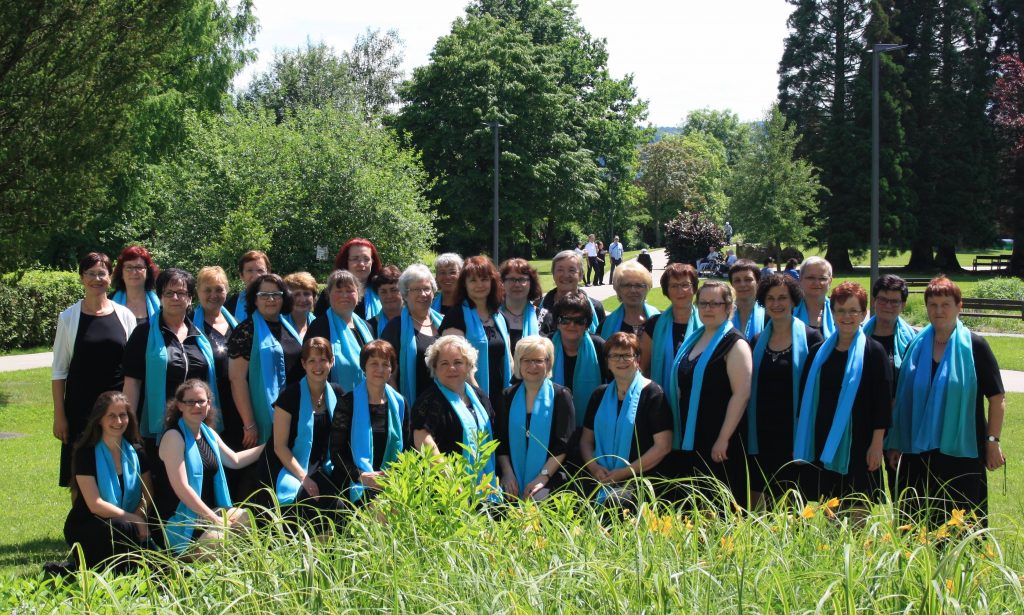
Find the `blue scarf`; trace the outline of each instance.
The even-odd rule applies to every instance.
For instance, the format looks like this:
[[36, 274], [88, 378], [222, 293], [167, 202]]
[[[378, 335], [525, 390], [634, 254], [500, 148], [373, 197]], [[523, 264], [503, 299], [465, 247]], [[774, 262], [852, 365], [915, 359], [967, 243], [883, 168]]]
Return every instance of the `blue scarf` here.
[[964, 458], [978, 458], [975, 406], [978, 387], [970, 331], [958, 320], [933, 379], [932, 374], [932, 351], [935, 331], [930, 324], [909, 345], [900, 370], [893, 421], [887, 440], [887, 447], [914, 454], [938, 449], [943, 454]]
[[[758, 334], [762, 331], [765, 325], [765, 308], [759, 303], [755, 301], [751, 312], [745, 325], [741, 330], [745, 338], [749, 342]], [[734, 326], [739, 330], [741, 326], [739, 309], [737, 307], [734, 311], [731, 320]]]
[[[417, 359], [416, 330], [407, 307], [403, 307], [401, 318], [399, 358], [400, 373], [399, 386], [402, 396], [411, 407], [417, 397], [418, 391], [417, 387], [416, 364]], [[442, 320], [441, 314], [432, 308], [428, 313], [433, 327], [440, 327]]]
[[[344, 392], [351, 392], [358, 383], [365, 377], [359, 362], [361, 347], [352, 331], [335, 311], [329, 308], [324, 316], [328, 318], [330, 339], [335, 360], [334, 365], [331, 370], [330, 380], [341, 387]], [[350, 318], [364, 345], [374, 339], [366, 322], [353, 312]]]
[[522, 337], [539, 335], [540, 332], [539, 323], [536, 310], [532, 303], [527, 302], [523, 312], [523, 322]]
[[[201, 333], [204, 331], [205, 313], [201, 304], [196, 306], [193, 316], [193, 323]], [[228, 323], [230, 328], [233, 329], [237, 326], [238, 322], [230, 312], [222, 305], [220, 309], [220, 314], [224, 316]]]
[[391, 319], [386, 316], [382, 310], [377, 316], [376, 325], [376, 332], [375, 339], [381, 339], [384, 330]]
[[678, 375], [679, 365], [702, 336], [705, 330], [703, 325], [685, 338], [673, 360], [669, 377], [669, 387], [666, 392], [672, 409], [674, 426], [673, 433], [673, 450], [694, 451], [694, 441], [697, 417], [705, 370], [717, 346], [729, 331], [734, 328], [730, 320], [725, 320], [716, 330], [709, 344], [701, 353], [694, 370], [688, 404], [687, 420], [684, 428], [682, 424]]
[[248, 318], [246, 299], [246, 293], [244, 290], [238, 294], [234, 313], [234, 317], [237, 322], [242, 322]]
[[[830, 307], [830, 300], [826, 298], [823, 305], [822, 320], [822, 335], [826, 338], [830, 337], [836, 330], [834, 319]], [[807, 310], [806, 302], [803, 299], [794, 310], [794, 315], [799, 319], [813, 328]]]
[[[674, 322], [671, 308], [662, 314], [656, 323], [652, 340], [650, 377], [665, 390], [669, 390], [670, 376], [669, 371], [672, 367], [676, 351], [672, 334]], [[696, 306], [691, 306], [691, 312], [683, 338], [685, 339], [701, 326], [698, 312]]]
[[[894, 366], [898, 371], [901, 367], [903, 359], [911, 342], [918, 333], [901, 317], [897, 317], [894, 333]], [[866, 334], [870, 336], [874, 334], [876, 322], [876, 316], [872, 316], [863, 327]]]
[[[848, 471], [852, 436], [852, 411], [855, 399], [862, 378], [866, 341], [867, 337], [859, 326], [849, 349], [841, 388], [836, 410], [820, 459], [826, 469], [845, 475]], [[838, 332], [829, 337], [821, 346], [812, 362], [804, 388], [794, 445], [794, 459], [812, 463], [816, 461], [815, 428], [819, 399], [821, 368], [836, 346], [840, 337]]]
[[[475, 413], [466, 408], [459, 395], [447, 388], [435, 379], [436, 385], [447, 401], [460, 422], [463, 433], [462, 442], [463, 454], [469, 464], [473, 464], [479, 454], [478, 444], [483, 445], [493, 438], [491, 425], [489, 416], [472, 388], [468, 383], [464, 385], [464, 392], [472, 404]], [[500, 490], [495, 470], [495, 462], [493, 454], [488, 457], [483, 468], [477, 478], [478, 485], [482, 485], [486, 482], [490, 483], [491, 494], [487, 496], [487, 500], [496, 501], [500, 500]], [[484, 437], [478, 442], [478, 432], [484, 432]]]
[[[191, 541], [199, 515], [183, 502], [180, 502], [174, 514], [164, 526], [168, 545], [175, 553], [180, 554], [185, 550]], [[181, 430], [184, 441], [184, 451], [183, 458], [189, 487], [194, 491], [197, 497], [201, 495], [204, 475], [203, 463], [195, 440], [183, 419], [179, 419], [178, 425]], [[217, 438], [213, 431], [204, 424], [200, 424], [200, 435], [208, 443], [214, 454], [219, 469], [213, 479], [216, 508], [229, 508], [232, 504], [226, 480]]]
[[573, 396], [577, 427], [582, 427], [585, 416], [585, 410], [593, 392], [602, 382], [602, 376], [600, 364], [593, 341], [589, 334], [584, 334], [579, 342], [573, 380], [570, 384], [565, 381], [565, 357], [560, 332], [556, 332], [552, 339], [554, 347], [554, 360], [552, 380], [556, 383], [570, 388]]
[[136, 511], [141, 500], [142, 486], [138, 456], [135, 449], [130, 442], [122, 437], [120, 445], [122, 477], [124, 485], [123, 491], [117, 475], [117, 470], [111, 452], [102, 439], [95, 445], [96, 481], [100, 496], [103, 500], [126, 511], [132, 513]]
[[[248, 379], [252, 409], [259, 436], [258, 443], [266, 443], [272, 434], [273, 405], [286, 383], [285, 356], [283, 346], [273, 335], [266, 321], [257, 311], [252, 316], [254, 328], [254, 340], [249, 360]], [[286, 321], [280, 320], [282, 328], [297, 340], [299, 336]]]
[[[624, 468], [628, 466], [632, 443], [635, 431], [635, 422], [641, 393], [644, 387], [644, 378], [638, 369], [623, 399], [621, 412], [618, 405], [617, 386], [614, 381], [606, 387], [594, 419], [595, 455], [597, 463], [609, 470]], [[602, 486], [597, 495], [598, 502], [602, 504], [609, 494]]]
[[[482, 390], [490, 396], [492, 393], [489, 368], [488, 340], [485, 330], [476, 310], [465, 301], [462, 308], [466, 329], [465, 333], [468, 340], [478, 352], [478, 369], [476, 373], [476, 379]], [[497, 393], [511, 384], [511, 347], [504, 318], [497, 310], [492, 317], [499, 333], [503, 340], [505, 348], [502, 380]]]
[[441, 292], [438, 292], [435, 297], [430, 308], [440, 313], [442, 308], [443, 302], [443, 297]]
[[[154, 314], [160, 311], [161, 307], [160, 301], [158, 296], [154, 291], [150, 290], [145, 292], [147, 311], [147, 317], [150, 317]], [[123, 306], [127, 306], [127, 300], [126, 291], [120, 290], [115, 292], [111, 298], [112, 301]]]
[[365, 289], [363, 300], [364, 308], [364, 315], [363, 317], [366, 321], [372, 318], [382, 311], [382, 304], [376, 292], [371, 287], [367, 286]]
[[[168, 354], [166, 346], [160, 327], [160, 320], [162, 312], [159, 310], [149, 317], [149, 332], [147, 337], [145, 371], [145, 398], [143, 408], [143, 417], [140, 417], [140, 429], [143, 436], [149, 438], [158, 438], [162, 433], [167, 401], [167, 376]], [[207, 364], [207, 383], [210, 387], [214, 397], [213, 402], [216, 407], [220, 408], [220, 402], [212, 347], [207, 337], [201, 333], [197, 338], [197, 344], [203, 354]], [[217, 430], [223, 429], [223, 422], [219, 412]]]
[[[372, 430], [366, 381], [364, 380], [355, 387], [353, 395], [353, 413], [350, 434], [350, 446], [354, 464], [362, 472], [374, 472], [373, 461], [374, 455]], [[404, 447], [402, 429], [405, 413], [405, 401], [399, 393], [389, 385], [385, 384], [385, 392], [388, 414], [388, 434], [380, 470], [384, 470], [395, 461]], [[350, 483], [349, 496], [353, 502], [360, 501], [365, 491], [365, 487], [357, 480]]]
[[554, 388], [550, 378], [545, 378], [536, 396], [532, 407], [529, 430], [526, 425], [527, 414], [525, 400], [525, 384], [518, 386], [509, 409], [508, 423], [510, 457], [520, 494], [524, 495], [527, 482], [538, 475], [546, 464], [549, 454], [550, 434], [554, 411]]
[[[772, 334], [773, 326], [769, 319], [760, 335], [753, 351], [753, 369], [751, 387], [751, 394], [747, 409], [748, 432], [747, 443], [747, 450], [749, 454], [756, 455], [759, 451], [759, 445], [757, 433], [757, 411], [758, 377], [759, 369]], [[809, 351], [806, 334], [806, 330], [801, 321], [792, 316], [791, 328], [792, 352], [792, 394], [793, 406], [792, 419], [795, 432], [800, 406], [800, 387], [803, 368]], [[778, 418], [769, 417], [770, 421]]]
[[[295, 326], [295, 322], [291, 314], [286, 314], [281, 316], [281, 320], [287, 322], [297, 333], [299, 328]], [[307, 331], [309, 325], [312, 324], [316, 317], [312, 311], [307, 313], [306, 321]], [[297, 338], [300, 343], [304, 341], [303, 339], [304, 335]]]
[[[300, 402], [298, 410], [297, 430], [291, 451], [294, 458], [305, 471], [309, 469], [311, 451], [314, 435], [314, 429], [315, 421], [308, 381], [304, 376], [298, 385], [300, 389]], [[276, 483], [276, 493], [281, 504], [289, 504], [294, 502], [301, 487], [301, 481], [284, 467], [279, 472]], [[329, 423], [333, 422], [333, 415], [337, 400], [334, 390], [328, 382], [324, 390], [326, 410], [330, 418]], [[328, 452], [322, 460], [322, 467], [327, 475], [332, 474], [333, 466]]]
[[596, 334], [598, 330], [598, 316], [594, 304], [594, 300], [587, 296], [588, 302], [591, 312], [591, 321], [587, 332], [591, 334]]
[[[606, 340], [615, 333], [620, 331], [624, 317], [624, 306], [620, 304], [605, 320], [601, 328], [600, 336]], [[660, 313], [658, 309], [645, 302], [642, 306], [647, 319]]]

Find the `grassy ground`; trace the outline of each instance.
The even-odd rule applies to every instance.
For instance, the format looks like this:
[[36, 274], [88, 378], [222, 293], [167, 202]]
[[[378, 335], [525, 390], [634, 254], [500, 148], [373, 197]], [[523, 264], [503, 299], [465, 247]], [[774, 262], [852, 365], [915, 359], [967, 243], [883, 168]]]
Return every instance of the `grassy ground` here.
[[52, 346], [35, 346], [35, 347], [4, 350], [0, 350], [0, 356], [10, 356], [48, 352], [52, 350]]

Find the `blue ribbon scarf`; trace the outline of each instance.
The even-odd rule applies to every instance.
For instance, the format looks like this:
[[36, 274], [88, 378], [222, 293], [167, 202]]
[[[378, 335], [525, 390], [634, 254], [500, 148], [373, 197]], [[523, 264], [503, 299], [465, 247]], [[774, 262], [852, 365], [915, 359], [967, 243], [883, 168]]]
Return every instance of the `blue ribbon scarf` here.
[[752, 340], [758, 334], [762, 331], [765, 325], [765, 308], [755, 301], [751, 312], [745, 325], [740, 322], [740, 313], [738, 307], [734, 310], [731, 320], [735, 328], [741, 331], [748, 342]]
[[[374, 472], [373, 461], [374, 457], [373, 438], [367, 387], [365, 379], [357, 385], [353, 393], [353, 413], [350, 434], [350, 444], [353, 462], [361, 472]], [[402, 428], [405, 415], [405, 401], [399, 393], [389, 385], [385, 384], [385, 395], [388, 413], [388, 434], [380, 470], [386, 470], [389, 465], [394, 462], [404, 447]], [[349, 488], [349, 496], [352, 502], [360, 501], [365, 492], [365, 486], [358, 481], [352, 481]]]
[[[826, 298], [823, 305], [822, 320], [822, 335], [826, 338], [830, 337], [836, 330], [834, 319], [830, 307], [830, 300]], [[807, 309], [806, 302], [803, 299], [794, 310], [794, 315], [799, 319], [813, 328]]]
[[[866, 341], [867, 336], [859, 326], [850, 346], [836, 410], [820, 459], [826, 469], [845, 475], [848, 471], [852, 436], [852, 411], [858, 388], [862, 379]], [[794, 443], [794, 459], [799, 461], [816, 462], [815, 426], [819, 400], [821, 368], [840, 340], [838, 331], [826, 339], [818, 351], [811, 365], [802, 395], [800, 411]]]
[[[747, 409], [747, 421], [748, 425], [747, 448], [749, 454], [756, 455], [759, 451], [759, 445], [757, 433], [757, 409], [758, 379], [759, 369], [772, 334], [773, 326], [769, 319], [760, 335], [753, 351], [753, 369], [751, 387], [751, 394]], [[793, 406], [792, 419], [795, 433], [800, 405], [800, 387], [804, 364], [809, 353], [806, 330], [801, 321], [792, 316], [791, 328], [792, 352], [792, 402]]]
[[584, 334], [579, 343], [577, 356], [572, 383], [567, 383], [565, 379], [565, 355], [561, 339], [561, 332], [556, 332], [552, 339], [554, 347], [554, 362], [552, 376], [554, 382], [570, 388], [573, 396], [576, 419], [577, 427], [582, 427], [584, 420], [585, 410], [593, 392], [602, 383], [602, 374], [599, 360], [594, 343], [589, 334]]
[[386, 316], [382, 310], [377, 316], [376, 325], [375, 339], [381, 339], [384, 330], [391, 319]]
[[[281, 320], [287, 322], [297, 333], [299, 328], [295, 326], [295, 322], [291, 314], [286, 314], [281, 316]], [[307, 313], [306, 319], [306, 323], [307, 331], [310, 324], [312, 324], [316, 317], [315, 316], [312, 311]], [[300, 343], [304, 341], [303, 339], [304, 335], [297, 338]]]
[[539, 475], [549, 456], [550, 433], [554, 412], [554, 388], [550, 378], [545, 378], [536, 395], [531, 412], [530, 426], [527, 430], [526, 421], [527, 416], [525, 384], [519, 385], [509, 408], [509, 446], [511, 461], [520, 494], [525, 495], [525, 488], [528, 481]]
[[[143, 406], [143, 417], [140, 417], [140, 430], [143, 437], [156, 438], [162, 434], [167, 401], [167, 377], [168, 353], [160, 326], [162, 312], [159, 310], [149, 317], [149, 330], [147, 341], [145, 358], [145, 398]], [[207, 365], [206, 381], [213, 393], [213, 402], [216, 407], [220, 407], [219, 391], [217, 385], [213, 352], [209, 339], [201, 333], [197, 338], [197, 344], [205, 358]], [[223, 429], [223, 422], [219, 412], [217, 430]]]
[[[416, 328], [412, 320], [407, 307], [403, 307], [401, 318], [399, 358], [400, 371], [399, 386], [402, 397], [411, 407], [417, 397], [417, 388], [416, 363], [417, 357], [416, 334]], [[433, 327], [440, 327], [442, 320], [441, 314], [432, 308], [428, 313]]]
[[[468, 340], [478, 352], [478, 368], [476, 374], [476, 379], [482, 390], [489, 395], [492, 395], [490, 383], [488, 340], [485, 330], [476, 310], [469, 306], [468, 302], [464, 302], [462, 308], [466, 329], [465, 333]], [[493, 320], [504, 343], [505, 348], [502, 380], [499, 391], [509, 386], [511, 382], [511, 349], [508, 332], [504, 318], [498, 311], [492, 315]]]
[[887, 440], [887, 447], [914, 454], [938, 449], [943, 454], [964, 458], [978, 458], [975, 406], [978, 386], [972, 349], [970, 331], [958, 320], [935, 374], [932, 379], [932, 353], [935, 331], [930, 324], [910, 343], [900, 369], [893, 421]]
[[[898, 316], [897, 319], [894, 332], [894, 366], [898, 371], [901, 367], [903, 359], [911, 342], [916, 337], [917, 333], [903, 318]], [[863, 328], [865, 333], [870, 336], [874, 334], [877, 316], [872, 316], [865, 324]]]
[[[160, 311], [161, 307], [160, 301], [158, 296], [154, 291], [150, 290], [145, 292], [147, 311], [147, 317], [150, 317], [154, 314]], [[126, 291], [120, 290], [115, 292], [111, 299], [114, 302], [127, 307], [127, 298]]]
[[[176, 554], [181, 554], [192, 540], [193, 532], [199, 516], [183, 502], [180, 502], [174, 514], [164, 526], [168, 545]], [[201, 496], [204, 474], [202, 459], [195, 440], [183, 419], [179, 419], [178, 425], [181, 430], [184, 441], [184, 453], [183, 458], [189, 487], [194, 491], [197, 496]], [[217, 436], [206, 424], [200, 424], [200, 435], [208, 443], [214, 454], [218, 469], [213, 481], [216, 506], [220, 508], [230, 508], [232, 503], [225, 477]]]
[[441, 292], [438, 292], [435, 297], [432, 303], [431, 308], [433, 310], [439, 312], [441, 311], [443, 303], [443, 297]]
[[[464, 392], [470, 401], [475, 412], [471, 412], [465, 405], [458, 394], [450, 390], [435, 379], [435, 383], [458, 418], [462, 427], [463, 435], [463, 454], [469, 464], [473, 464], [475, 459], [479, 454], [479, 445], [485, 444], [493, 438], [493, 434], [489, 416], [472, 388], [468, 383], [464, 385]], [[476, 479], [479, 486], [489, 483], [491, 490], [488, 499], [494, 501], [500, 500], [500, 490], [495, 469], [495, 461], [493, 453], [487, 459], [484, 466]], [[483, 432], [484, 436], [478, 444], [478, 436], [478, 432]]]
[[366, 321], [372, 318], [382, 311], [382, 304], [378, 295], [371, 287], [367, 285], [364, 292], [363, 302], [364, 306], [364, 315], [363, 317]]
[[[624, 306], [620, 304], [605, 320], [601, 328], [600, 336], [606, 340], [613, 334], [620, 331], [624, 317]], [[643, 308], [646, 318], [650, 318], [661, 313], [658, 309], [645, 302]]]
[[682, 424], [680, 392], [678, 378], [679, 365], [703, 335], [706, 328], [702, 325], [684, 339], [672, 362], [667, 393], [673, 414], [673, 450], [694, 451], [694, 441], [697, 417], [705, 370], [715, 349], [728, 332], [734, 328], [730, 320], [725, 320], [716, 330], [708, 345], [701, 353], [694, 370], [688, 404], [688, 412], [685, 428]]
[[[328, 319], [331, 344], [335, 360], [334, 365], [331, 370], [331, 382], [339, 385], [346, 393], [351, 392], [354, 388], [365, 376], [359, 362], [361, 347], [351, 329], [335, 311], [329, 308], [325, 315]], [[364, 344], [368, 343], [374, 339], [366, 322], [356, 314], [352, 312], [351, 317], [354, 326]]]
[[[205, 313], [201, 304], [196, 306], [193, 316], [193, 323], [201, 333], [204, 331]], [[237, 326], [238, 322], [232, 314], [222, 305], [220, 309], [220, 314], [223, 315], [228, 323], [230, 328], [233, 329]]]
[[96, 480], [100, 496], [103, 500], [128, 512], [135, 512], [138, 508], [141, 500], [142, 490], [142, 484], [139, 461], [135, 448], [126, 439], [122, 438], [120, 444], [120, 450], [123, 490], [117, 474], [117, 469], [110, 450], [101, 439], [95, 446]]
[[[635, 422], [641, 393], [644, 387], [644, 378], [638, 369], [622, 401], [622, 410], [619, 410], [616, 382], [612, 382], [607, 386], [595, 415], [594, 424], [595, 446], [595, 458], [600, 465], [611, 471], [628, 466], [632, 443], [635, 431]], [[603, 487], [598, 491], [597, 499], [602, 504], [610, 493]]]
[[237, 322], [242, 322], [248, 318], [246, 299], [246, 292], [243, 290], [237, 297], [234, 313], [234, 317]]
[[[667, 392], [670, 381], [670, 372], [676, 352], [673, 337], [673, 330], [674, 320], [671, 308], [662, 313], [655, 325], [654, 334], [652, 340], [650, 377]], [[701, 326], [698, 312], [696, 306], [691, 306], [691, 311], [683, 340], [688, 337]]]
[[[308, 470], [310, 462], [311, 449], [313, 441], [315, 421], [308, 381], [305, 377], [299, 382], [300, 392], [300, 401], [298, 412], [297, 430], [291, 451], [294, 458], [304, 470]], [[290, 504], [294, 502], [301, 487], [301, 481], [285, 468], [281, 468], [276, 483], [276, 491], [278, 499], [281, 504]], [[326, 410], [330, 418], [328, 423], [332, 422], [337, 399], [332, 387], [327, 383], [324, 390]], [[322, 467], [329, 476], [333, 470], [333, 466], [328, 452], [322, 462]]]
[[[252, 409], [259, 436], [258, 443], [266, 443], [272, 434], [273, 405], [286, 383], [286, 373], [284, 349], [280, 342], [273, 335], [266, 320], [256, 311], [252, 316], [254, 328], [254, 341], [250, 355], [248, 378]], [[298, 340], [298, 335], [287, 322], [281, 320], [282, 328]]]

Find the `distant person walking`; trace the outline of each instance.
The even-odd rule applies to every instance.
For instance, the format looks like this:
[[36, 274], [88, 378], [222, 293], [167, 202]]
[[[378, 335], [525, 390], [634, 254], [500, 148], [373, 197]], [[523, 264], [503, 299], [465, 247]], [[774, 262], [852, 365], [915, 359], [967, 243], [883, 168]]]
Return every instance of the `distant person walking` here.
[[614, 275], [615, 268], [621, 264], [623, 256], [623, 247], [617, 234], [608, 248], [609, 256], [611, 260], [611, 267], [609, 273], [610, 280]]
[[604, 246], [603, 241], [597, 241], [597, 255], [595, 258], [595, 276], [594, 281], [595, 285], [600, 286], [604, 284], [604, 272], [606, 265], [606, 260], [608, 252]]
[[651, 255], [647, 251], [646, 249], [642, 249], [640, 254], [636, 258], [637, 262], [647, 269], [649, 272], [653, 272], [653, 263]]
[[587, 268], [584, 281], [587, 286], [598, 283], [596, 279], [598, 249], [594, 234], [589, 234], [588, 240], [583, 249], [587, 260]]
[[726, 221], [723, 228], [724, 233], [726, 240], [727, 245], [732, 243], [732, 237], [734, 232], [732, 227], [730, 223]]

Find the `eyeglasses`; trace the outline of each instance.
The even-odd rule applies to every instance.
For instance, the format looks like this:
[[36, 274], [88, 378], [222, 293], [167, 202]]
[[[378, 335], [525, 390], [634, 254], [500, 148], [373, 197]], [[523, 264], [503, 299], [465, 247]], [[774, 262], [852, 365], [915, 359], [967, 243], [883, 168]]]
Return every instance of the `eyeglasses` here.
[[856, 317], [863, 314], [862, 310], [835, 309], [834, 314], [839, 318], [843, 318]]
[[619, 289], [634, 291], [643, 291], [648, 289], [647, 284], [643, 283], [624, 283], [619, 285]]
[[547, 363], [547, 358], [523, 358], [519, 360], [522, 364], [532, 366], [541, 366]]
[[347, 261], [351, 264], [370, 264], [373, 260], [369, 257], [361, 256], [350, 256]]
[[672, 283], [668, 285], [669, 290], [682, 291], [693, 291], [693, 286], [688, 283]]
[[188, 291], [177, 291], [170, 290], [162, 292], [162, 298], [172, 300], [181, 299], [189, 299], [192, 297]]
[[187, 406], [192, 406], [197, 407], [205, 405], [208, 403], [208, 399], [182, 399], [177, 402]]
[[587, 319], [584, 317], [577, 317], [561, 316], [558, 320], [558, 325], [570, 325], [587, 326]]
[[102, 271], [87, 271], [83, 273], [83, 277], [86, 277], [98, 280], [101, 280], [109, 278], [110, 273], [104, 270]]
[[131, 265], [123, 267], [123, 270], [132, 273], [138, 273], [146, 271], [147, 267], [143, 265]]
[[878, 305], [895, 306], [899, 305], [903, 303], [903, 299], [891, 299], [883, 297], [876, 297], [873, 302]]
[[627, 362], [632, 360], [637, 356], [633, 353], [613, 353], [608, 355], [609, 361], [614, 362]]
[[698, 301], [697, 305], [699, 309], [712, 309], [718, 307], [723, 307], [729, 305], [729, 302], [723, 301]]
[[829, 277], [821, 277], [807, 276], [803, 276], [803, 280], [810, 282], [821, 284], [826, 284], [830, 282], [831, 278]]
[[514, 285], [525, 285], [530, 283], [530, 279], [525, 277], [508, 277], [503, 280], [504, 283]]
[[429, 294], [433, 292], [433, 287], [414, 287], [412, 288], [408, 288], [407, 291], [410, 294], [419, 294], [424, 295]]
[[272, 301], [282, 300], [284, 295], [283, 291], [259, 291], [255, 294], [257, 298], [262, 298], [267, 300]]

